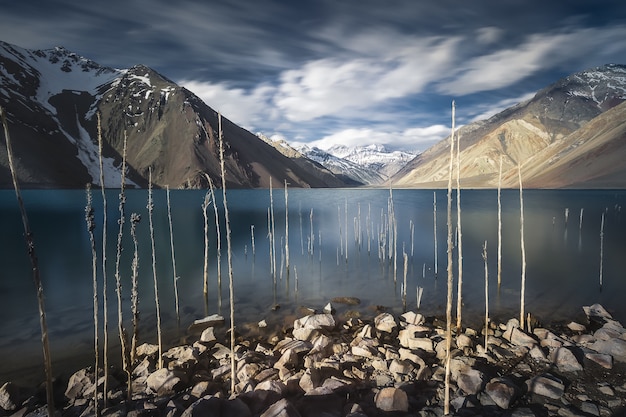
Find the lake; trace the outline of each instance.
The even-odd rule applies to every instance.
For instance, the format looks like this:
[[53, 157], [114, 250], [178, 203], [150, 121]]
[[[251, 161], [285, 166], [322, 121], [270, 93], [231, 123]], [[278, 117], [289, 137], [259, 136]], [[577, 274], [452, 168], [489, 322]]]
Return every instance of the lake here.
[[[417, 307], [417, 287], [424, 288], [419, 310], [424, 314], [445, 317], [447, 266], [446, 190], [394, 190], [391, 205], [389, 189], [288, 189], [289, 274], [285, 265], [285, 195], [282, 187], [273, 191], [277, 273], [271, 274], [268, 229], [269, 190], [229, 190], [228, 199], [231, 226], [236, 326], [241, 332], [258, 331], [255, 324], [264, 318], [268, 324], [266, 331], [278, 331], [301, 313], [300, 306], [321, 310], [330, 299], [341, 295], [361, 298], [360, 306], [335, 305], [340, 315], [353, 308], [365, 316], [375, 314], [376, 305], [397, 313]], [[524, 204], [526, 261], [526, 311], [542, 323], [573, 319], [584, 320], [581, 306], [601, 302], [619, 321], [626, 322], [626, 225], [622, 215], [626, 191], [566, 190], [524, 190]], [[92, 254], [84, 215], [86, 192], [79, 190], [26, 190], [22, 193], [34, 236], [44, 290], [54, 373], [69, 372], [92, 363], [93, 329]], [[154, 190], [154, 227], [159, 293], [166, 345], [179, 342], [189, 324], [209, 313], [221, 313], [229, 322], [228, 266], [221, 189], [216, 195], [222, 235], [221, 291], [217, 283], [217, 245], [213, 206], [209, 207], [209, 294], [206, 304], [203, 295], [204, 240], [203, 191], [171, 191], [171, 214], [180, 306], [180, 325], [176, 318], [170, 237], [165, 190]], [[521, 264], [519, 191], [502, 190], [502, 285], [497, 286], [497, 190], [461, 190], [462, 223], [464, 324], [479, 326], [485, 303], [483, 245], [487, 240], [490, 312], [493, 321], [519, 316]], [[38, 311], [29, 258], [26, 253], [21, 219], [13, 190], [1, 190], [0, 195], [0, 356], [0, 381], [32, 382], [43, 380]], [[134, 211], [142, 216], [137, 228], [139, 247], [140, 342], [156, 342], [156, 323], [146, 190], [128, 190], [122, 254], [120, 261], [125, 325], [130, 329], [130, 282], [133, 248], [128, 217]], [[107, 265], [109, 340], [117, 342], [117, 309], [114, 280], [118, 226], [118, 190], [108, 190]], [[102, 201], [99, 189], [93, 191], [98, 249], [98, 281], [102, 288]], [[394, 253], [394, 242], [388, 242], [395, 222], [389, 220], [390, 206], [396, 219], [396, 269], [388, 255]], [[435, 269], [433, 193], [437, 204], [437, 275]], [[405, 267], [406, 252], [406, 300], [403, 295]], [[453, 217], [456, 224], [456, 201], [453, 197]], [[603, 213], [604, 233], [600, 238]]]

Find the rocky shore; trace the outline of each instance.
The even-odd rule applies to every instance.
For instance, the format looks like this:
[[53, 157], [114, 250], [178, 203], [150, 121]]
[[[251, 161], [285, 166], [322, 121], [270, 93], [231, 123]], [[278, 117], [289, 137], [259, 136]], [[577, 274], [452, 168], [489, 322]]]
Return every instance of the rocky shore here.
[[[230, 337], [219, 315], [198, 321], [191, 327], [188, 342], [163, 352], [163, 369], [156, 369], [158, 348], [148, 344], [140, 345], [132, 373], [132, 395], [128, 398], [125, 374], [119, 370], [109, 373], [108, 407], [101, 410], [103, 416], [233, 417], [382, 416], [406, 416], [437, 417], [444, 414], [445, 322], [410, 311], [397, 317], [380, 309], [368, 319], [351, 310], [344, 314], [336, 314], [330, 302], [323, 310], [306, 312], [279, 331], [269, 331], [264, 320], [254, 325], [258, 331], [254, 337], [239, 337], [233, 353], [228, 346]], [[522, 330], [517, 319], [490, 324], [486, 350], [483, 330], [468, 328], [454, 336], [451, 364], [450, 412], [459, 416], [515, 416], [607, 417], [626, 415], [626, 329], [598, 304], [583, 308], [587, 318], [585, 323], [573, 322]], [[60, 416], [74, 417], [94, 415], [93, 369], [78, 370], [66, 381], [57, 380], [56, 406]], [[46, 414], [44, 393], [6, 383], [0, 389], [0, 416], [42, 416]], [[231, 355], [236, 356], [236, 394], [230, 395]], [[334, 303], [347, 303], [355, 300], [338, 298]], [[101, 391], [105, 378], [100, 376], [98, 384]]]

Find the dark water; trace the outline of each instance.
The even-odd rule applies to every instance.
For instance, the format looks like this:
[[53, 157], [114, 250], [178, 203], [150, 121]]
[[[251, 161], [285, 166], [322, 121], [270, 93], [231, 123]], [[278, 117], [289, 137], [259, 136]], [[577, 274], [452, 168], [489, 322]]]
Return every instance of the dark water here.
[[[279, 267], [286, 260], [280, 245], [285, 236], [285, 205], [284, 190], [274, 190], [277, 278], [270, 273], [267, 216], [270, 199], [268, 190], [229, 190], [228, 197], [232, 234], [236, 316], [238, 329], [265, 318], [273, 329], [292, 319], [300, 305], [321, 309], [333, 296], [353, 296], [361, 299], [360, 312], [373, 314], [373, 306], [381, 305], [400, 313], [403, 309], [404, 250], [408, 256], [406, 308], [416, 309], [416, 287], [424, 287], [420, 310], [427, 315], [444, 315], [446, 296], [446, 191], [437, 191], [438, 278], [434, 272], [433, 190], [393, 190], [393, 204], [397, 227], [397, 270], [389, 260], [379, 260], [379, 238], [388, 224], [389, 190], [289, 190], [289, 227], [290, 273]], [[526, 310], [542, 322], [582, 318], [582, 306], [600, 302], [618, 319], [626, 322], [626, 223], [621, 209], [626, 199], [625, 191], [550, 191], [525, 190]], [[93, 342], [91, 249], [84, 219], [85, 191], [24, 191], [23, 196], [33, 231], [44, 289], [55, 374], [90, 364]], [[226, 243], [221, 193], [217, 196], [222, 226], [222, 289], [218, 291], [214, 212], [209, 208], [209, 291], [208, 309], [202, 296], [204, 240], [203, 191], [171, 191], [174, 238], [181, 316], [180, 332], [176, 322], [170, 242], [165, 191], [155, 191], [155, 232], [160, 299], [167, 344], [176, 343], [193, 320], [216, 311], [228, 317], [228, 276]], [[502, 287], [497, 289], [497, 190], [462, 190], [463, 279], [464, 317], [467, 324], [477, 324], [484, 311], [484, 268], [481, 245], [487, 240], [491, 317], [496, 320], [519, 316], [521, 275], [519, 191], [504, 190], [502, 196], [503, 214]], [[41, 380], [41, 350], [37, 304], [18, 208], [13, 191], [0, 191], [0, 356], [0, 384], [8, 380]], [[143, 216], [139, 226], [141, 342], [156, 342], [154, 295], [146, 191], [127, 191], [126, 213], [136, 212]], [[114, 288], [115, 251], [118, 229], [118, 193], [112, 189], [108, 194], [107, 273], [111, 344], [117, 341], [117, 309]], [[125, 323], [130, 327], [130, 280], [133, 246], [126, 220], [120, 269], [123, 285]], [[93, 194], [96, 213], [98, 250], [98, 279], [102, 287], [101, 263], [102, 203], [99, 191]], [[602, 212], [605, 216], [602, 271], [603, 285], [600, 289], [600, 235]], [[252, 251], [251, 225], [254, 229], [255, 255]], [[270, 311], [274, 303], [282, 307], [276, 312]]]

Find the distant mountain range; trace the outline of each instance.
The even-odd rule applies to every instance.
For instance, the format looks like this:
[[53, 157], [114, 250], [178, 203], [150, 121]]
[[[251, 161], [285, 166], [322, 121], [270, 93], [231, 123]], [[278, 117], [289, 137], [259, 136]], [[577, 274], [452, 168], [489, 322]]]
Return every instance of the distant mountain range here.
[[[107, 68], [60, 47], [47, 50], [28, 50], [0, 41], [0, 105], [6, 109], [20, 184], [26, 188], [82, 188], [88, 183], [100, 184], [98, 153], [97, 113], [101, 114], [104, 163], [104, 182], [107, 187], [119, 187], [123, 137], [127, 136], [127, 174], [130, 184], [146, 187], [150, 168], [155, 187], [194, 188], [207, 186], [206, 174], [217, 184], [221, 184], [218, 136], [218, 114], [192, 93], [149, 68], [141, 65], [122, 70]], [[320, 165], [313, 163], [304, 166], [285, 156], [249, 132], [223, 118], [227, 187], [269, 187], [270, 176], [278, 186], [286, 181], [293, 187], [342, 187], [348, 184]], [[11, 187], [5, 144], [3, 140], [0, 145], [0, 188]]]
[[388, 151], [383, 145], [374, 145], [351, 147], [336, 145], [325, 151], [316, 147], [303, 146], [293, 147], [287, 142], [283, 140], [273, 140], [259, 133], [260, 138], [273, 146], [283, 154], [297, 160], [307, 160], [316, 162], [325, 167], [351, 185], [381, 185], [408, 162], [414, 158], [415, 154], [399, 151]]
[[[0, 105], [6, 109], [20, 183], [26, 188], [82, 188], [87, 183], [100, 184], [97, 113], [101, 115], [104, 179], [106, 187], [119, 187], [123, 137], [127, 136], [127, 178], [131, 185], [146, 187], [150, 169], [156, 187], [203, 188], [208, 185], [207, 176], [220, 185], [218, 130], [218, 113], [194, 95], [146, 66], [139, 65], [122, 70], [105, 67], [60, 47], [46, 50], [28, 50], [0, 41]], [[501, 159], [503, 187], [517, 187], [517, 165], [520, 164], [525, 187], [547, 188], [626, 188], [626, 66], [610, 64], [568, 76], [538, 92], [532, 99], [516, 105], [488, 119], [472, 123], [459, 128], [461, 187], [497, 187]], [[255, 135], [223, 118], [227, 186], [234, 188], [269, 187], [270, 177], [278, 187], [286, 180], [292, 187], [342, 187], [366, 185], [417, 188], [446, 187], [449, 167], [449, 136], [419, 155], [385, 149], [376, 145], [361, 147], [334, 146], [326, 151], [306, 146], [295, 148], [286, 143]], [[0, 188], [12, 187], [4, 141], [0, 141]]]
[[[523, 182], [526, 187], [543, 188], [626, 188], [626, 92], [626, 66], [611, 64], [570, 75], [540, 91], [531, 99], [505, 110], [489, 119], [469, 124], [459, 130], [461, 152], [460, 157], [461, 187], [498, 187], [500, 159], [503, 167], [502, 182], [503, 187], [516, 187], [518, 183], [517, 167], [520, 163]], [[391, 184], [400, 187], [446, 187], [449, 170], [450, 136], [416, 157], [390, 179]]]

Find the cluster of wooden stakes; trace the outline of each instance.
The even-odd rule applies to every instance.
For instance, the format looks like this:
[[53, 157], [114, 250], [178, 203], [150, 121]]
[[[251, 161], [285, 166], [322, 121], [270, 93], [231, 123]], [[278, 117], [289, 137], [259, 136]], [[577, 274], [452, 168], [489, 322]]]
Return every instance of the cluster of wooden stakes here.
[[[463, 268], [460, 187], [460, 137], [455, 128], [455, 102], [452, 106], [452, 132], [450, 138], [449, 171], [447, 193], [447, 284], [445, 389], [444, 414], [450, 414], [450, 366], [453, 322], [452, 315], [454, 271], [453, 248], [457, 249], [457, 295], [456, 328], [459, 333], [462, 323], [462, 300]], [[131, 366], [135, 359], [138, 336], [138, 293], [137, 289], [138, 251], [136, 227], [141, 217], [135, 213], [130, 214], [130, 230], [134, 246], [132, 265], [131, 307], [133, 330], [129, 340], [123, 324], [120, 270], [125, 205], [126, 135], [124, 135], [119, 202], [119, 212], [115, 274], [118, 315], [118, 330], [121, 347], [122, 367], [128, 378], [128, 396], [131, 397]], [[21, 195], [14, 164], [10, 137], [4, 109], [0, 107], [0, 117], [2, 121], [12, 179], [23, 223], [28, 253], [31, 261], [38, 302], [46, 383], [48, 416], [54, 416], [51, 362], [43, 292], [33, 238]], [[98, 271], [97, 258], [97, 245], [94, 232], [96, 225], [90, 185], [87, 185], [87, 200], [85, 215], [92, 253], [95, 370], [102, 369], [104, 374], [103, 407], [107, 407], [108, 355], [108, 322], [107, 279], [102, 282], [103, 335], [104, 354], [102, 366], [100, 364]], [[232, 351], [235, 345], [234, 299], [231, 236], [227, 201], [221, 114], [218, 114], [220, 163], [227, 244], [230, 305], [230, 342]], [[208, 293], [208, 248], [209, 206], [213, 204], [217, 236], [218, 283], [221, 287], [221, 241], [218, 210], [216, 202], [214, 185], [210, 177], [205, 174], [210, 188], [206, 195], [202, 206], [204, 218], [205, 239], [204, 254], [204, 287], [205, 301]], [[152, 267], [157, 325], [158, 357], [157, 367], [162, 368], [162, 344], [161, 321], [156, 262], [153, 217], [152, 172], [150, 168], [147, 204], [152, 254]], [[518, 164], [520, 206], [521, 280], [520, 323], [523, 328], [529, 317], [525, 317], [525, 292], [526, 258], [524, 243], [524, 208], [521, 170]], [[389, 248], [379, 242], [379, 257], [388, 255], [393, 260], [395, 281], [397, 265], [397, 227], [393, 206], [393, 195], [390, 189], [386, 230], [389, 234]], [[268, 237], [270, 241], [270, 269], [276, 281], [276, 258], [275, 225], [271, 180], [270, 178], [270, 206], [268, 210]], [[501, 282], [502, 223], [501, 189], [502, 161], [500, 157], [498, 193], [498, 218], [497, 281], [499, 287]], [[167, 200], [174, 287], [177, 319], [179, 315], [178, 290], [169, 191], [167, 187]], [[103, 205], [103, 224], [107, 224], [107, 213], [102, 154], [102, 139], [100, 118], [98, 114], [98, 139], [101, 189]], [[284, 254], [287, 274], [290, 268], [289, 254], [288, 203], [287, 184], [285, 180], [285, 233]], [[488, 272], [487, 263], [487, 243], [485, 240], [482, 254], [484, 262], [485, 288], [485, 329], [489, 326]], [[456, 164], [456, 202], [457, 206], [456, 245], [453, 243], [452, 194], [455, 160]], [[102, 229], [101, 274], [106, 278], [106, 227]], [[434, 218], [435, 275], [437, 275], [437, 217], [436, 195], [434, 194], [433, 208]], [[408, 255], [404, 252], [404, 277], [402, 289], [403, 301], [406, 305]], [[231, 392], [235, 391], [236, 377], [235, 355], [231, 355]], [[604, 218], [603, 212], [600, 236], [601, 244], [600, 285], [602, 285], [602, 261]], [[98, 384], [96, 384], [94, 399], [95, 415], [100, 416]], [[346, 220], [345, 255], [342, 243], [341, 255], [348, 259], [347, 232], [347, 201], [345, 212]], [[308, 246], [311, 254], [314, 240], [312, 226]], [[251, 226], [252, 250], [254, 254], [254, 226]], [[422, 289], [418, 286], [417, 292], [418, 308]], [[341, 226], [339, 242], [343, 241]], [[338, 215], [341, 225], [341, 214], [338, 206]], [[311, 208], [310, 219], [312, 225], [313, 212]], [[485, 350], [488, 342], [485, 331]], [[339, 263], [339, 247], [336, 258]], [[94, 378], [98, 378], [98, 372], [94, 372]], [[297, 273], [294, 268], [297, 287]]]

